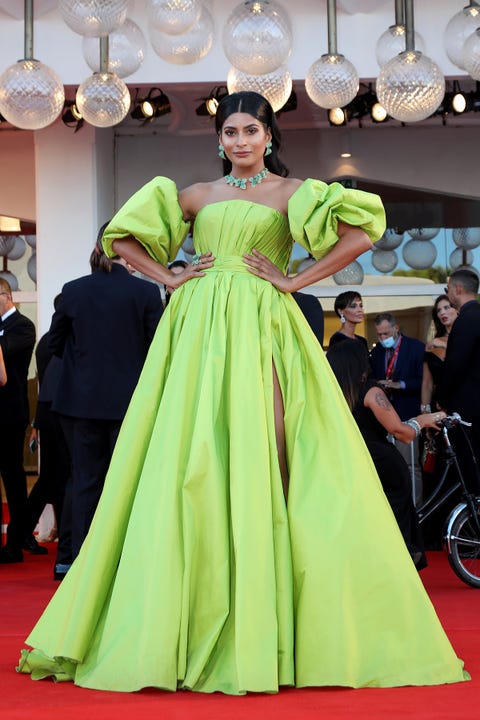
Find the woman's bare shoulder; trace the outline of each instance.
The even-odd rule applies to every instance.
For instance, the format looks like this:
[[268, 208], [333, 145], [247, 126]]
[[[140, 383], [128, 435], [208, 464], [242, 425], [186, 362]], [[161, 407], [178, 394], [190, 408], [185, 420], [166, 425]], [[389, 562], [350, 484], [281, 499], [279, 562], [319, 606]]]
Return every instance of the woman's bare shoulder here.
[[181, 190], [178, 195], [179, 199], [179, 203], [183, 211], [184, 220], [191, 220], [195, 218], [198, 212], [202, 207], [210, 202], [213, 196], [215, 188], [219, 181], [195, 183]]

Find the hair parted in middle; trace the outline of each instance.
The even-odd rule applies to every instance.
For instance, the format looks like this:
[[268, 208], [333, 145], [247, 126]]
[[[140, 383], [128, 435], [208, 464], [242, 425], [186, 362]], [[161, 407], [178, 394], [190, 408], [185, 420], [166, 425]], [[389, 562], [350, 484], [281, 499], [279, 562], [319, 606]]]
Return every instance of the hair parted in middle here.
[[[267, 99], [258, 93], [251, 91], [243, 91], [224, 96], [219, 103], [215, 118], [216, 131], [219, 136], [225, 123], [229, 116], [235, 113], [247, 113], [259, 121], [264, 126], [265, 130], [270, 130], [272, 137], [272, 144], [271, 153], [265, 156], [265, 167], [273, 173], [284, 177], [288, 176], [289, 171], [278, 156], [281, 145], [281, 134], [272, 108]], [[226, 158], [223, 162], [224, 175], [230, 173], [232, 168], [231, 162]]]

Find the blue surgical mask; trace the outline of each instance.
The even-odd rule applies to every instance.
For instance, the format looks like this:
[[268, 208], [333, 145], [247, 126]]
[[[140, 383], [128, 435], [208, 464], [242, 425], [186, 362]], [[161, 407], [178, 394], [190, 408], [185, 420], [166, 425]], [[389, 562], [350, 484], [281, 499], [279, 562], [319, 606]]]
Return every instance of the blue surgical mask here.
[[394, 347], [395, 341], [395, 337], [391, 336], [380, 341], [382, 346], [386, 349], [390, 349]]

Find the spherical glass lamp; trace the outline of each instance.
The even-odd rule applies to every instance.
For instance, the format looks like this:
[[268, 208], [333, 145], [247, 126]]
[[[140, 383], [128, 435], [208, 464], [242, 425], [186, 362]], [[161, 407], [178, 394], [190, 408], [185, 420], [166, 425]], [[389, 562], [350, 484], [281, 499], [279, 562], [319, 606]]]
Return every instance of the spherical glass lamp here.
[[37, 282], [37, 273], [36, 256], [36, 252], [33, 252], [29, 259], [27, 263], [27, 272], [31, 280], [35, 283]]
[[34, 249], [36, 248], [36, 235], [26, 235], [25, 237], [25, 241], [26, 241], [28, 245]]
[[316, 263], [316, 261], [313, 257], [309, 256], [301, 260], [296, 269], [297, 273], [301, 272], [309, 267], [310, 267]]
[[372, 257], [372, 264], [374, 268], [380, 272], [384, 273], [388, 273], [394, 270], [398, 263], [398, 258], [397, 253], [393, 250], [374, 250]]
[[388, 62], [381, 69], [376, 85], [376, 92], [379, 100], [390, 116], [402, 122], [417, 122], [429, 117], [439, 106], [443, 99], [445, 91], [445, 80], [440, 68], [430, 58], [415, 50], [408, 50], [400, 54]]
[[200, 17], [202, 9], [201, 3], [197, 0], [148, 0], [147, 8], [150, 25], [160, 32], [172, 35], [176, 35], [188, 33], [198, 21]]
[[0, 273], [0, 277], [7, 281], [8, 282], [10, 286], [12, 291], [17, 291], [19, 288], [18, 280], [16, 276], [12, 273], [9, 271], [1, 271]]
[[380, 249], [383, 250], [392, 250], [398, 247], [402, 242], [404, 237], [404, 233], [398, 233], [393, 229], [387, 229], [379, 240], [374, 244], [374, 250]]
[[473, 79], [480, 82], [480, 27], [469, 36], [465, 42], [463, 49], [463, 56], [464, 68]]
[[452, 233], [453, 242], [460, 248], [465, 249], [474, 249], [480, 245], [480, 228], [455, 228]]
[[480, 8], [477, 6], [467, 6], [455, 14], [448, 23], [444, 32], [444, 45], [447, 54], [452, 63], [461, 69], [465, 69], [464, 60], [464, 46], [467, 39], [480, 25]]
[[282, 7], [277, 3], [264, 0], [260, 1], [247, 0], [236, 7], [226, 21], [223, 31], [223, 47], [225, 55], [234, 67], [247, 74], [267, 74], [274, 71], [286, 62], [291, 52], [292, 38], [292, 32], [289, 19]]
[[362, 284], [364, 276], [364, 272], [360, 263], [355, 260], [344, 268], [333, 275], [333, 279], [337, 285], [358, 285]]
[[437, 256], [437, 250], [434, 244], [430, 241], [424, 241], [411, 239], [403, 247], [402, 253], [405, 263], [415, 270], [425, 269], [431, 267], [435, 261]]
[[[143, 32], [136, 23], [128, 18], [121, 27], [109, 35], [109, 50], [108, 65], [110, 72], [114, 72], [119, 78], [124, 78], [138, 70], [144, 59], [144, 50], [146, 42]], [[92, 71], [98, 72], [100, 68], [98, 39], [85, 36], [82, 41], [82, 49], [84, 58]]]
[[457, 269], [461, 266], [465, 264], [472, 265], [474, 260], [473, 253], [469, 250], [465, 250], [458, 247], [450, 254], [449, 259], [449, 264], [453, 270]]
[[171, 64], [184, 65], [192, 64], [200, 60], [207, 55], [211, 48], [213, 43], [213, 33], [214, 27], [212, 16], [204, 7], [198, 21], [189, 32], [181, 35], [170, 35], [161, 32], [152, 26], [150, 28], [150, 39], [153, 49], [162, 59]]
[[121, 26], [126, 19], [128, 10], [129, 0], [59, 0], [59, 9], [65, 23], [75, 32], [81, 35], [92, 37], [105, 37]]
[[[404, 24], [396, 24], [389, 27], [378, 39], [376, 47], [376, 57], [378, 65], [382, 67], [390, 60], [400, 53], [405, 51], [406, 47], [406, 32]], [[423, 53], [424, 51], [424, 42], [422, 37], [415, 31], [414, 38], [415, 48]]]
[[10, 252], [14, 249], [15, 243], [15, 236], [7, 235], [3, 235], [5, 236], [0, 236], [0, 256], [4, 257], [8, 256]]
[[14, 236], [14, 243], [12, 249], [7, 254], [8, 260], [17, 260], [21, 258], [25, 254], [27, 247], [24, 238], [21, 236]]
[[229, 72], [227, 78], [227, 86], [229, 94], [241, 91], [253, 91], [258, 93], [267, 99], [275, 112], [281, 109], [285, 104], [290, 96], [293, 86], [291, 75], [286, 67], [282, 67], [270, 73], [263, 75], [251, 75], [243, 73], [236, 68], [232, 67]]
[[0, 76], [0, 112], [10, 124], [22, 129], [35, 130], [43, 128], [54, 122], [63, 109], [65, 97], [63, 84], [58, 75], [50, 68], [39, 61], [31, 59], [23, 59], [6, 69]]
[[76, 96], [76, 104], [85, 121], [96, 127], [111, 127], [121, 122], [130, 110], [131, 98], [127, 85], [113, 73], [96, 73], [88, 78], [79, 86]]
[[356, 70], [352, 63], [340, 54], [325, 54], [310, 66], [306, 74], [305, 83], [306, 92], [312, 101], [319, 106], [327, 109], [346, 106], [357, 94], [359, 87], [359, 78]]
[[406, 231], [411, 238], [417, 240], [421, 240], [425, 241], [427, 240], [431, 240], [437, 236], [439, 232], [439, 228], [411, 228]]

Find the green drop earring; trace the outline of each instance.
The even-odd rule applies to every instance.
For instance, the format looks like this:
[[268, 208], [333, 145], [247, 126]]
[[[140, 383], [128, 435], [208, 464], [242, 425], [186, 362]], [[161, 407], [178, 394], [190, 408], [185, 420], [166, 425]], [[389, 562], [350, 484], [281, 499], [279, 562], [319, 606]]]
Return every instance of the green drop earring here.
[[272, 152], [272, 142], [270, 141], [269, 140], [266, 144], [266, 148], [264, 154], [264, 156], [267, 156], [271, 154]]
[[224, 146], [220, 143], [219, 142], [218, 149], [218, 156], [222, 159], [226, 159], [226, 158], [224, 150]]

